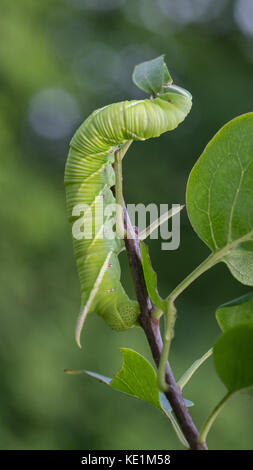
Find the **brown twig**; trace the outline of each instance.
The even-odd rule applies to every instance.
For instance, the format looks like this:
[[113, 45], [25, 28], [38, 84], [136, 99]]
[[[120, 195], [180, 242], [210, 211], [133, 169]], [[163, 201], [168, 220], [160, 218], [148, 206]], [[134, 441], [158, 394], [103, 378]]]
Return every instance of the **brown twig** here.
[[[152, 318], [151, 313], [153, 308], [147, 290], [142, 267], [140, 247], [138, 238], [131, 224], [126, 208], [124, 209], [124, 221], [127, 234], [125, 240], [125, 244], [128, 255], [137, 297], [140, 307], [139, 321], [144, 331], [152, 352], [153, 357], [157, 367], [158, 367], [163, 346], [158, 319]], [[166, 381], [169, 387], [165, 394], [170, 404], [177, 419], [179, 425], [189, 445], [190, 449], [195, 450], [207, 450], [206, 443], [198, 443], [198, 431], [186, 406], [180, 389], [176, 382], [167, 360], [166, 371]]]

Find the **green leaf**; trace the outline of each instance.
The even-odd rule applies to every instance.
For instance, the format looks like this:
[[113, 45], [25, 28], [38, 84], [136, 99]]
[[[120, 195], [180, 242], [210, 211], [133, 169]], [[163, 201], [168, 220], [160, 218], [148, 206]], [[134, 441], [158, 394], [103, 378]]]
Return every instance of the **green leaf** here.
[[164, 87], [172, 83], [172, 79], [170, 75], [164, 60], [164, 55], [162, 55], [150, 61], [144, 62], [135, 66], [132, 78], [134, 83], [142, 90], [151, 95], [156, 95], [164, 90]]
[[[184, 446], [189, 447], [172, 413], [172, 409], [165, 395], [159, 391], [157, 383], [157, 376], [151, 364], [142, 356], [131, 349], [123, 348], [121, 350], [123, 364], [121, 369], [115, 375], [112, 379], [96, 373], [84, 370], [72, 370], [66, 369], [65, 372], [69, 374], [86, 374], [94, 378], [100, 382], [126, 394], [145, 401], [152, 404], [167, 416], [171, 423], [179, 439]], [[192, 402], [188, 400], [184, 400], [187, 407], [193, 406]]]
[[154, 305], [160, 309], [165, 313], [167, 312], [168, 308], [168, 301], [161, 298], [158, 292], [157, 287], [157, 276], [155, 272], [152, 267], [151, 262], [148, 251], [148, 247], [142, 242], [140, 242], [140, 246], [142, 258], [142, 265], [144, 274], [145, 282], [147, 287], [148, 293]]
[[160, 409], [161, 407], [159, 399], [159, 391], [157, 385], [156, 374], [151, 364], [138, 353], [130, 349], [122, 348], [121, 351], [123, 364], [121, 369], [116, 374], [111, 381], [110, 386], [115, 389], [127, 394], [143, 400], [152, 404]]
[[238, 324], [250, 322], [253, 322], [253, 292], [251, 292], [243, 296], [232, 301], [226, 303], [220, 306], [216, 311], [216, 318], [219, 325], [222, 330], [226, 331], [230, 328]]
[[228, 330], [219, 338], [214, 347], [213, 356], [216, 369], [219, 376], [231, 394], [238, 391], [245, 391], [245, 389], [250, 389], [253, 385], [253, 323], [249, 323], [247, 324], [241, 324], [233, 327]]
[[192, 170], [189, 178], [187, 190], [187, 209], [191, 223], [199, 236], [210, 248], [214, 254], [211, 265], [221, 261], [227, 265], [232, 274], [237, 280], [246, 285], [253, 285], [253, 113], [248, 113], [234, 119], [224, 126], [209, 143]]
[[[171, 412], [171, 407], [164, 394], [159, 391], [157, 383], [157, 376], [155, 371], [149, 362], [141, 355], [133, 350], [126, 348], [121, 348], [122, 360], [122, 368], [111, 378], [86, 370], [75, 370], [65, 369], [65, 372], [72, 375], [85, 374], [90, 376], [114, 389], [150, 403], [160, 410], [168, 416]], [[192, 402], [188, 400], [184, 400], [187, 407], [193, 406]]]

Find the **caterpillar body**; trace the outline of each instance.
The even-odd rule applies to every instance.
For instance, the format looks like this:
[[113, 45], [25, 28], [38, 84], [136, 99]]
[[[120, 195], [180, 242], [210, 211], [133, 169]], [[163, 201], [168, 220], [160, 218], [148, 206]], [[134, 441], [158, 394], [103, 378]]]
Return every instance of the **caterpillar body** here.
[[[84, 121], [75, 134], [70, 143], [70, 149], [66, 164], [64, 181], [66, 188], [67, 210], [69, 222], [73, 223], [76, 219], [74, 208], [81, 203], [88, 204], [91, 209], [84, 214], [83, 220], [84, 224], [91, 218], [93, 226], [97, 220], [97, 215], [104, 208], [115, 201], [111, 188], [115, 183], [115, 175], [113, 165], [116, 151], [120, 145], [132, 140], [145, 140], [153, 137], [157, 137], [164, 132], [175, 129], [184, 119], [191, 109], [191, 96], [186, 90], [172, 85], [164, 93], [153, 99], [125, 101], [109, 105], [95, 111]], [[130, 299], [126, 293], [120, 281], [120, 267], [118, 256], [123, 247], [123, 241], [116, 237], [109, 239], [99, 236], [112, 216], [102, 216], [100, 224], [93, 238], [73, 239], [74, 250], [81, 287], [81, 313], [77, 322], [76, 335], [77, 342], [80, 347], [80, 335], [84, 321], [90, 311], [100, 315], [114, 330], [125, 330], [136, 324], [139, 312], [138, 303]]]

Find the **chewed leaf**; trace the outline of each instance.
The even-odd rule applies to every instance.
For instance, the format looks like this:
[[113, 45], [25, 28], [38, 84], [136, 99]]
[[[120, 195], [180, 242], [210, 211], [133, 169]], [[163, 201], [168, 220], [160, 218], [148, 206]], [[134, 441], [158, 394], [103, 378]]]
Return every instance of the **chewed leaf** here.
[[168, 308], [168, 304], [167, 300], [163, 300], [160, 296], [157, 289], [157, 276], [155, 272], [152, 267], [151, 262], [148, 251], [148, 247], [141, 241], [140, 246], [142, 258], [142, 264], [144, 275], [145, 280], [149, 296], [154, 304], [166, 314]]
[[253, 322], [253, 292], [249, 292], [251, 293], [245, 295], [230, 302], [224, 304], [219, 307], [216, 311], [216, 318], [219, 325], [222, 330], [225, 331], [234, 326], [242, 323]]
[[253, 324], [252, 322], [238, 325], [229, 329], [219, 338], [214, 347], [213, 356], [216, 369], [218, 374], [230, 393], [252, 389], [253, 383]]
[[[150, 403], [162, 411], [168, 416], [171, 412], [171, 407], [164, 394], [159, 391], [157, 384], [157, 376], [155, 371], [149, 362], [141, 355], [133, 350], [126, 348], [121, 348], [122, 360], [122, 368], [111, 378], [86, 370], [74, 370], [66, 369], [65, 372], [72, 375], [85, 374], [90, 376], [114, 389], [122, 392]], [[192, 402], [188, 400], [185, 400], [186, 406], [193, 406]]]
[[110, 384], [112, 388], [141, 399], [152, 404], [160, 409], [159, 392], [156, 381], [156, 374], [150, 363], [139, 354], [130, 349], [122, 348], [121, 351], [123, 364], [121, 369], [113, 378]]
[[210, 142], [193, 168], [189, 178], [187, 190], [187, 208], [190, 220], [194, 228], [200, 237], [210, 248], [215, 255], [215, 262], [223, 261], [237, 280], [246, 285], [253, 285], [253, 113], [248, 113], [232, 120], [221, 129]]
[[[179, 439], [184, 446], [189, 447], [172, 413], [172, 409], [165, 395], [159, 391], [157, 383], [157, 376], [155, 371], [149, 362], [142, 356], [131, 349], [123, 348], [121, 349], [122, 359], [122, 368], [115, 375], [112, 379], [93, 372], [82, 370], [72, 371], [74, 370], [64, 370], [69, 374], [86, 374], [94, 378], [100, 382], [126, 394], [145, 401], [153, 405], [166, 415], [170, 421]], [[188, 400], [184, 400], [187, 407], [194, 406], [192, 402]]]
[[134, 70], [132, 78], [137, 87], [149, 94], [154, 95], [163, 91], [164, 87], [172, 83], [172, 79], [167, 68], [163, 54], [155, 59], [147, 61], [137, 65]]

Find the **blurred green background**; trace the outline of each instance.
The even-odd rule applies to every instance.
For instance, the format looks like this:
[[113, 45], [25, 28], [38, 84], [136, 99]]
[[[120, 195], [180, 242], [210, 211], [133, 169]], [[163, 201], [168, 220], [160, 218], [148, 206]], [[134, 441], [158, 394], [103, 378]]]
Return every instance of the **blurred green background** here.
[[[0, 0], [0, 131], [1, 153], [0, 188], [1, 199], [0, 342], [1, 377], [0, 396], [0, 445], [2, 449], [176, 449], [180, 447], [166, 418], [146, 404], [119, 394], [85, 376], [66, 376], [63, 368], [85, 368], [110, 376], [121, 366], [119, 347], [132, 347], [152, 361], [142, 330], [137, 328], [124, 333], [115, 333], [96, 315], [89, 315], [82, 338], [83, 349], [79, 350], [74, 341], [74, 329], [80, 301], [79, 284], [72, 250], [71, 231], [66, 219], [63, 176], [69, 141], [75, 129], [93, 109], [115, 101], [144, 96], [130, 81], [134, 64], [165, 53], [168, 66], [176, 84], [189, 89], [193, 95], [193, 108], [191, 114], [177, 130], [152, 141], [133, 145], [124, 163], [124, 184], [126, 201], [134, 203], [184, 203], [186, 182], [190, 170], [208, 141], [223, 124], [239, 114], [252, 111], [253, 33], [253, 2], [249, 0], [61, 0], [37, 2], [30, 0], [15, 2]], [[198, 357], [210, 348], [220, 333], [214, 317], [215, 307], [249, 290], [235, 281], [224, 266], [220, 264], [192, 285], [177, 303], [179, 313], [171, 360], [177, 378]], [[160, 241], [149, 242], [153, 263], [158, 272], [160, 288], [165, 295], [208, 254], [208, 250], [193, 232], [184, 209], [181, 219], [181, 247], [175, 252], [161, 252]], [[252, 449], [252, 404], [246, 396], [231, 401], [222, 412], [209, 436], [208, 443], [212, 449]], [[216, 375], [210, 358], [185, 389], [185, 396], [196, 403], [191, 413], [199, 427], [225, 390]], [[123, 254], [123, 276], [127, 283], [129, 291], [133, 292], [126, 261]]]

